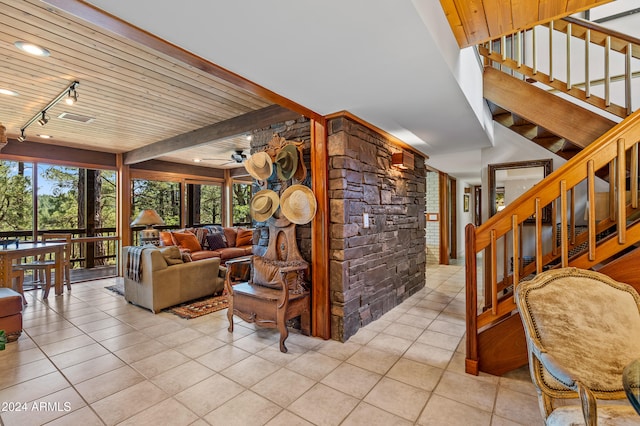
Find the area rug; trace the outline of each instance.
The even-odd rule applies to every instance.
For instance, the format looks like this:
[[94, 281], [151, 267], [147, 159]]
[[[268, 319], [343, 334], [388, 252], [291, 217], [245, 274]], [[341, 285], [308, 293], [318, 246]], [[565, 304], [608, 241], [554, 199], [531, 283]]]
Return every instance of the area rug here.
[[117, 284], [105, 287], [105, 289], [106, 289], [122, 296], [124, 296], [124, 285], [123, 283], [119, 283]]
[[228, 308], [228, 300], [226, 295], [219, 296], [209, 297], [168, 308], [164, 311], [170, 312], [183, 318], [188, 319], [196, 318], [208, 314], [224, 309]]

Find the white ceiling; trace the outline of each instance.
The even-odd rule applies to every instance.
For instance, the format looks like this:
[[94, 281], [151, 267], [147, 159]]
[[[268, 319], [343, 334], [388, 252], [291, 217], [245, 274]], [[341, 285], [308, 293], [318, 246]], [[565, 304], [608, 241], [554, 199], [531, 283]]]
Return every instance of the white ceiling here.
[[[484, 129], [486, 120], [478, 119], [483, 105], [480, 87], [464, 81], [465, 67], [479, 68], [477, 64], [460, 61], [460, 52], [437, 0], [328, 0], [321, 2], [290, 0], [262, 1], [187, 0], [176, 7], [176, 2], [167, 0], [137, 0], [133, 2], [115, 2], [108, 0], [89, 0], [95, 6], [311, 109], [323, 116], [344, 109], [398, 137], [430, 156], [457, 157], [451, 153], [481, 149], [491, 144]], [[466, 85], [467, 95], [460, 89]], [[446, 163], [435, 167], [447, 167]]]

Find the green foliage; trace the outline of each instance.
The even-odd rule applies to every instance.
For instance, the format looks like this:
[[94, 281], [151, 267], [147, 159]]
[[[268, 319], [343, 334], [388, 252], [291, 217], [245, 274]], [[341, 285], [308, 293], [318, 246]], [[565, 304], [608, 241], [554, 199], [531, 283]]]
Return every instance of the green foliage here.
[[251, 184], [245, 184], [233, 183], [233, 224], [251, 222], [250, 211], [251, 189]]
[[219, 185], [198, 185], [200, 188], [200, 201], [199, 205], [200, 211], [200, 223], [213, 224], [221, 224], [222, 222], [221, 216], [222, 208], [222, 187]]
[[0, 330], [0, 350], [5, 350], [5, 346], [7, 342], [7, 338], [6, 334], [4, 330]]
[[41, 174], [41, 178], [51, 185], [51, 195], [44, 194], [39, 196], [38, 202], [39, 206], [38, 217], [38, 225], [39, 229], [65, 229], [78, 228], [78, 192], [79, 178], [78, 168], [51, 166], [46, 166]]
[[7, 161], [0, 161], [0, 230], [4, 231], [27, 230], [32, 228], [32, 213], [33, 209], [32, 198], [32, 186], [31, 177], [26, 175], [23, 164]]
[[133, 220], [141, 210], [148, 209], [155, 209], [166, 225], [180, 225], [180, 185], [176, 182], [156, 181], [140, 179], [134, 179], [132, 185], [132, 207], [131, 211]]

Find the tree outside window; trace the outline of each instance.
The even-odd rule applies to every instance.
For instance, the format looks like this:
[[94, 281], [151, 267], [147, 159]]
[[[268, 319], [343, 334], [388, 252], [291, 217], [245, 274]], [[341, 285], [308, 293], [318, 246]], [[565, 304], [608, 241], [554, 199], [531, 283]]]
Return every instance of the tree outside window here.
[[233, 193], [232, 209], [233, 223], [234, 226], [251, 226], [252, 220], [250, 214], [251, 188], [251, 184], [247, 183], [234, 183], [232, 191]]

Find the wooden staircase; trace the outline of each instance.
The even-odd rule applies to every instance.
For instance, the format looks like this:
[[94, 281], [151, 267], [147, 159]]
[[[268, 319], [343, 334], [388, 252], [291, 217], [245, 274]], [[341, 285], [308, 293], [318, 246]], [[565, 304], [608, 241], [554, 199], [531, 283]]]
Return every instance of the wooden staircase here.
[[[479, 53], [487, 59], [484, 78], [485, 94], [496, 120], [542, 146], [568, 159], [567, 163], [480, 226], [468, 225], [466, 229], [466, 298], [467, 302], [466, 371], [472, 375], [482, 371], [499, 375], [526, 364], [527, 356], [523, 329], [513, 298], [513, 289], [520, 282], [550, 268], [573, 266], [598, 270], [620, 281], [627, 282], [640, 291], [640, 219], [640, 207], [638, 203], [640, 112], [631, 113], [631, 96], [626, 94], [622, 106], [611, 103], [606, 87], [604, 97], [595, 96], [590, 90], [591, 82], [586, 71], [586, 81], [572, 85], [570, 71], [563, 82], [550, 70], [543, 74], [535, 64], [526, 65], [517, 51], [524, 35], [513, 35], [510, 44], [503, 38], [478, 47]], [[640, 55], [640, 42], [619, 34], [612, 34], [592, 24], [584, 25], [576, 19], [547, 24], [551, 35], [561, 29], [568, 39], [579, 38], [587, 45], [594, 42], [616, 52], [622, 52], [629, 62]], [[570, 102], [532, 84], [533, 81], [542, 81], [557, 92], [562, 92], [625, 119], [618, 124]], [[596, 176], [605, 176], [609, 179], [608, 217], [596, 219]], [[552, 210], [552, 224], [542, 224], [542, 210], [549, 205]], [[583, 233], [579, 231], [575, 224], [586, 214], [587, 227]], [[631, 68], [627, 67], [628, 75], [621, 77], [630, 91]], [[510, 259], [533, 258], [528, 265]], [[609, 75], [601, 83], [607, 87], [612, 79]], [[524, 222], [531, 217], [536, 218], [533, 225]], [[496, 52], [495, 45], [503, 47], [501, 52]], [[506, 54], [510, 45], [511, 56]]]

